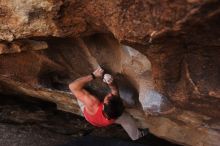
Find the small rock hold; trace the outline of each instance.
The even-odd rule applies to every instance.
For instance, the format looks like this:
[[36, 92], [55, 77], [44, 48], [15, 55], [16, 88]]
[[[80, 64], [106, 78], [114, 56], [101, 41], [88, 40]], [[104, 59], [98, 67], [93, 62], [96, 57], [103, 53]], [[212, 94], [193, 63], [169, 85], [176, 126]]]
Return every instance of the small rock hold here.
[[6, 44], [1, 43], [0, 46], [0, 54], [3, 54], [7, 52], [8, 50], [8, 48]]

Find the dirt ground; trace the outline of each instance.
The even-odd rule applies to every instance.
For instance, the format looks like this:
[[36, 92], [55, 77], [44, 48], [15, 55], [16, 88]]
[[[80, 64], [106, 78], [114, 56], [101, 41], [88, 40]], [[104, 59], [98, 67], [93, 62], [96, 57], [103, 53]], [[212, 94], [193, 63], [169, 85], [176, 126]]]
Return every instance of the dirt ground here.
[[53, 146], [66, 143], [66, 142], [71, 140], [71, 136], [65, 135], [60, 134], [52, 132], [42, 128], [32, 125], [16, 125], [0, 123], [0, 146]]

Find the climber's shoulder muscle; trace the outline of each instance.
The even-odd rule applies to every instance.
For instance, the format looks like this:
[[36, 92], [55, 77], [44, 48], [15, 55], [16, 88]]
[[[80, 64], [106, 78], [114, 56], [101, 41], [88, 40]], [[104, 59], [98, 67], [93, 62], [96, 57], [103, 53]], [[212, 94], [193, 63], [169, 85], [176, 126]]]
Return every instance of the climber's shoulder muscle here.
[[84, 89], [80, 89], [82, 90], [72, 91], [72, 92], [76, 98], [85, 104], [85, 106], [90, 108], [94, 107], [94, 108], [98, 107], [99, 103], [100, 103], [98, 99], [93, 95], [89, 93], [89, 92]]

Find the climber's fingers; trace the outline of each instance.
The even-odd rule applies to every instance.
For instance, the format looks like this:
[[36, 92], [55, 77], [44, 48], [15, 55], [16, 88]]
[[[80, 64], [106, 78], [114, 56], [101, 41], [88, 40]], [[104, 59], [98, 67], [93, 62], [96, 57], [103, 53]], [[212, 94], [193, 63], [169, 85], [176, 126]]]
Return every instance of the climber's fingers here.
[[104, 72], [104, 70], [100, 67], [98, 67], [93, 73], [95, 77], [102, 77]]

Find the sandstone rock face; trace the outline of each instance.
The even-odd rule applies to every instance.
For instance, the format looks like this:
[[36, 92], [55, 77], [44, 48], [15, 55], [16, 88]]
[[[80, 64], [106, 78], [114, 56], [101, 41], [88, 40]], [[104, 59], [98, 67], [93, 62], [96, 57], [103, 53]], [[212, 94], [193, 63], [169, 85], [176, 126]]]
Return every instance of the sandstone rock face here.
[[[28, 0], [16, 0], [12, 1], [0, 0], [0, 79], [0, 91], [9, 94], [24, 94], [57, 103], [59, 109], [74, 113], [81, 114], [75, 100], [70, 93], [67, 87], [68, 83], [80, 76], [88, 74], [95, 68], [100, 65], [115, 76], [119, 73], [123, 75], [123, 79], [133, 86], [127, 89], [120, 89], [125, 96], [131, 90], [138, 93], [134, 98], [131, 105], [127, 104], [127, 109], [137, 120], [141, 127], [150, 127], [151, 132], [159, 136], [182, 144], [196, 146], [218, 146], [220, 137], [219, 129], [220, 123], [220, 61], [219, 57], [220, 51], [220, 2], [216, 0], [186, 0], [176, 1], [168, 0], [164, 1], [118, 0], [107, 1], [97, 0], [72, 1], [66, 0]], [[88, 86], [93, 90], [102, 89], [99, 93], [100, 97], [105, 95], [107, 89], [99, 80]], [[118, 81], [123, 82], [119, 74]]]
[[30, 50], [28, 51], [35, 50], [40, 50], [48, 48], [48, 46], [46, 42], [41, 41], [37, 41], [25, 39], [24, 40], [14, 41], [10, 43], [6, 42], [1, 43], [0, 46], [0, 54], [14, 53], [18, 53], [22, 51], [26, 51]]

